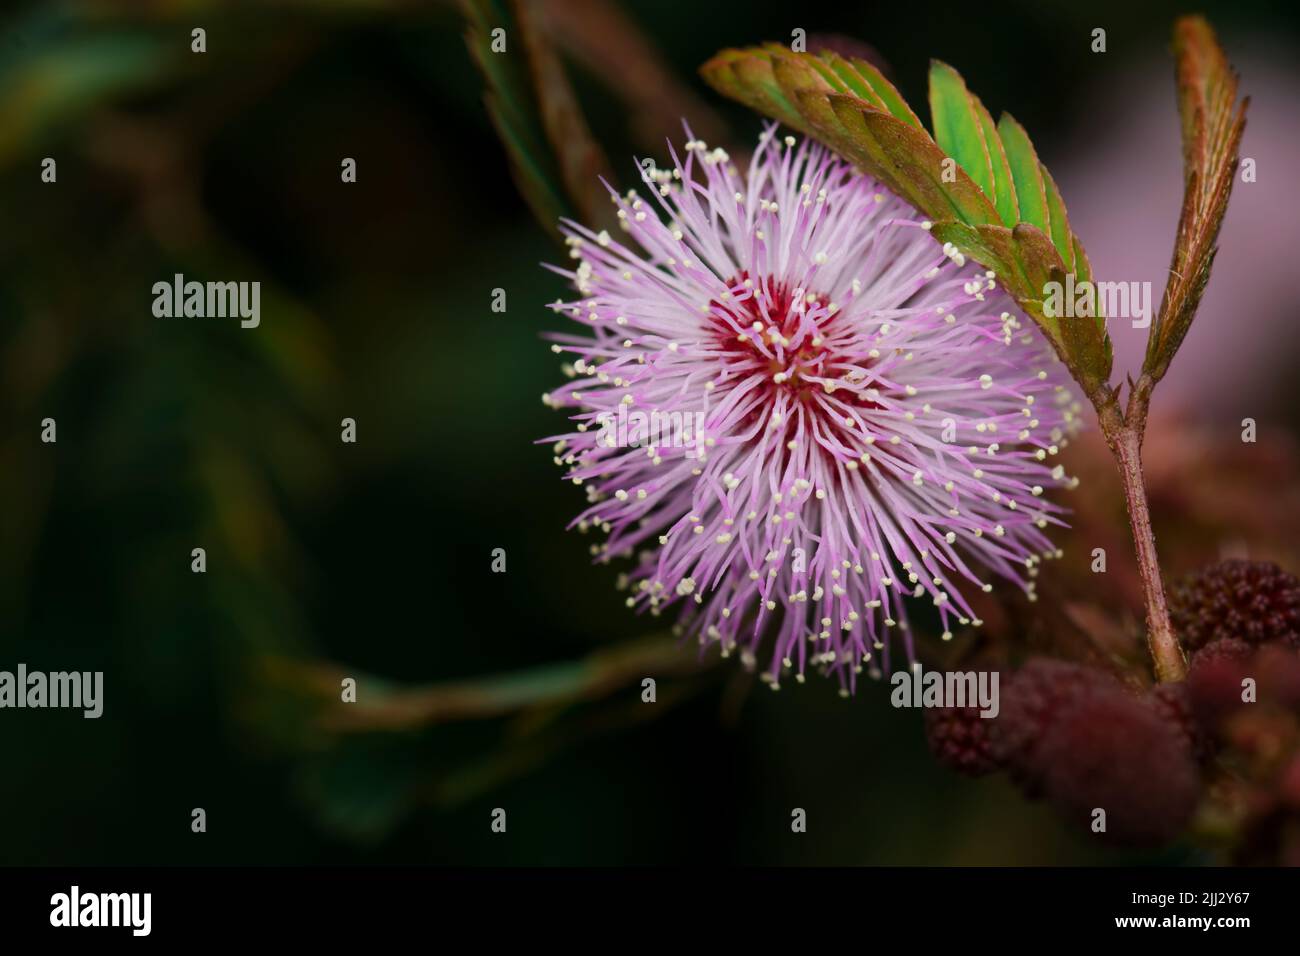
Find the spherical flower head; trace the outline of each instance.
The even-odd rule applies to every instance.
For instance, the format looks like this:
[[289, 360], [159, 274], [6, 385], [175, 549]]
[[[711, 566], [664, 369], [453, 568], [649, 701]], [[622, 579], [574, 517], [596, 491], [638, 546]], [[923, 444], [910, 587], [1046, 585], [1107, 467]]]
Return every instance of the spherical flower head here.
[[1117, 685], [1082, 696], [1055, 715], [1045, 733], [1038, 752], [1044, 797], [1061, 811], [1079, 833], [1092, 833], [1098, 808], [1106, 812], [1106, 828], [1096, 834], [1105, 842], [1123, 845], [1158, 845], [1175, 838], [1191, 818], [1201, 795], [1201, 784], [1191, 748], [1178, 727], [1148, 703]]
[[974, 777], [984, 776], [998, 769], [1001, 765], [994, 754], [989, 731], [990, 720], [980, 716], [981, 708], [976, 706], [929, 707], [925, 712], [926, 735], [931, 751], [939, 762], [964, 775]]
[[1040, 560], [1058, 555], [1044, 531], [1063, 511], [1043, 491], [1073, 483], [1052, 459], [1078, 426], [1079, 403], [1048, 344], [988, 273], [933, 237], [914, 209], [826, 150], [768, 128], [743, 175], [724, 152], [691, 139], [668, 170], [641, 163], [647, 194], [612, 195], [626, 241], [565, 222], [573, 270], [555, 269], [572, 281], [579, 298], [552, 307], [585, 327], [581, 334], [555, 336], [553, 350], [574, 353], [569, 383], [543, 397], [547, 404], [573, 410], [574, 432], [555, 436], [557, 461], [589, 498], [575, 525], [609, 535], [592, 549], [598, 560], [631, 557], [628, 605], [655, 615], [679, 606], [684, 631], [751, 664], [770, 652], [763, 675], [775, 688], [786, 671], [801, 681], [808, 666], [836, 674], [848, 694], [865, 666], [874, 677], [890, 669], [891, 655], [914, 656], [905, 606], [910, 599], [932, 602], [946, 639], [954, 626], [981, 623], [962, 593], [1006, 578], [1032, 597]]
[[1300, 580], [1272, 562], [1237, 560], [1233, 559], [1211, 565], [1187, 577], [1171, 590], [1170, 603], [1172, 623], [1184, 646], [1196, 650], [1223, 639], [1238, 639], [1257, 645], [1277, 641], [1300, 650]]

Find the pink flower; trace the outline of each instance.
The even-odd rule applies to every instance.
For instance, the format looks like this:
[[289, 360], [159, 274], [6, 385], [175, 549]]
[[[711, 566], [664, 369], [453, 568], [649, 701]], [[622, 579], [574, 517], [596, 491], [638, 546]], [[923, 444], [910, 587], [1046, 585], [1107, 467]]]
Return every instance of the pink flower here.
[[547, 404], [575, 409], [576, 432], [554, 437], [556, 460], [589, 497], [576, 526], [609, 536], [592, 550], [600, 561], [631, 557], [628, 605], [656, 615], [679, 604], [684, 631], [753, 663], [760, 644], [772, 637], [771, 662], [764, 675], [775, 688], [788, 669], [800, 680], [810, 663], [835, 674], [848, 694], [865, 665], [875, 677], [890, 668], [892, 632], [913, 659], [907, 599], [932, 601], [946, 639], [954, 622], [980, 624], [961, 592], [1005, 577], [1032, 596], [1038, 563], [1058, 554], [1044, 531], [1064, 510], [1043, 497], [1045, 490], [1073, 483], [1052, 459], [1079, 425], [1080, 407], [1065, 371], [1037, 330], [985, 273], [933, 239], [912, 208], [823, 148], [767, 130], [743, 177], [723, 151], [692, 140], [670, 170], [642, 164], [654, 198], [612, 196], [633, 246], [565, 222], [576, 270], [564, 271], [581, 297], [552, 306], [586, 327], [579, 335], [554, 336], [554, 350], [574, 353], [570, 383], [545, 396]]

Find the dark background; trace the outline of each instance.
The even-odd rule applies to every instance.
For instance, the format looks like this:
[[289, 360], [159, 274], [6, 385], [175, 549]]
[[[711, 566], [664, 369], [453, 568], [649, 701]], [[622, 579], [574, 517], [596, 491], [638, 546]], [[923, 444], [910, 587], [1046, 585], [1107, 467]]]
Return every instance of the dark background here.
[[[536, 441], [561, 425], [538, 399], [561, 375], [541, 335], [556, 321], [542, 306], [565, 291], [539, 264], [564, 255], [518, 198], [452, 3], [282, 3], [50, 3], [6, 6], [0, 36], [0, 668], [104, 670], [106, 715], [96, 722], [69, 711], [0, 711], [0, 864], [372, 863], [595, 864], [693, 862], [860, 864], [1035, 864], [1207, 860], [1190, 846], [1134, 855], [1093, 847], [1000, 780], [966, 782], [934, 764], [916, 712], [891, 709], [884, 687], [867, 686], [848, 702], [818, 677], [773, 694], [733, 666], [666, 669], [655, 706], [639, 703], [640, 672], [566, 691], [589, 655], [663, 630], [623, 608], [612, 568], [591, 566], [584, 537], [563, 530], [582, 500]], [[1075, 204], [1090, 172], [1078, 162], [1128, 102], [1153, 97], [1174, 131], [1170, 4], [650, 3], [620, 3], [677, 77], [742, 145], [760, 122], [705, 88], [695, 69], [721, 47], [788, 38], [793, 27], [862, 38], [882, 53], [903, 93], [924, 118], [928, 57], [952, 62], [993, 111], [1012, 109]], [[339, 675], [356, 675], [376, 698], [430, 686], [532, 670], [539, 681], [529, 706], [469, 719], [410, 719], [371, 733], [322, 728], [317, 720]], [[235, 320], [153, 318], [151, 285], [178, 272], [191, 278], [262, 281], [262, 327], [244, 331]], [[1234, 61], [1295, 62], [1298, 8], [1237, 1], [1203, 5]], [[624, 188], [647, 146], [608, 80], [574, 66], [569, 76]], [[1295, 385], [1284, 372], [1253, 374], [1261, 417], [1294, 434]], [[1235, 304], [1233, 333], [1199, 332], [1202, 350], [1229, 351], [1254, 306]], [[1157, 259], [1166, 262], [1176, 217], [1176, 209], [1152, 217]], [[1226, 372], [1203, 411], [1212, 419], [1234, 387]], [[1258, 90], [1245, 75], [1244, 90], [1294, 105], [1295, 86]], [[1175, 198], [1180, 178], [1175, 132], [1164, 157]], [[1107, 28], [1106, 57], [1088, 51], [1092, 27]], [[57, 418], [58, 444], [40, 444], [39, 421]], [[42, 157], [58, 159], [57, 185], [39, 182]], [[358, 159], [358, 183], [339, 183], [343, 156]], [[207, 574], [190, 573], [190, 548], [207, 548]], [[341, 418], [357, 419], [358, 444], [339, 442]], [[791, 807], [808, 810], [808, 833], [790, 833]], [[192, 27], [207, 29], [207, 54], [189, 53]], [[508, 834], [489, 832], [492, 808], [508, 810]], [[491, 550], [507, 549], [508, 573], [491, 574]], [[507, 289], [508, 312], [490, 312], [491, 289]], [[208, 833], [190, 832], [193, 807], [207, 810]], [[1293, 363], [1293, 344], [1271, 346]]]

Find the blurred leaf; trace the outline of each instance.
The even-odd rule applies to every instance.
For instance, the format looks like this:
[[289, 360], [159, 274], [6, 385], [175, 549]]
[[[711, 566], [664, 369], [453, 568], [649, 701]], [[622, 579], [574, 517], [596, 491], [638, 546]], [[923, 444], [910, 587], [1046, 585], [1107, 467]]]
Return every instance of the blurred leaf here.
[[1131, 622], [1116, 616], [1117, 608], [1086, 600], [1062, 600], [1061, 605], [1065, 616], [1075, 625], [1079, 632], [1087, 637], [1108, 660], [1118, 663], [1132, 662], [1125, 670], [1130, 673], [1144, 673], [1146, 669], [1142, 661], [1142, 649], [1140, 635], [1136, 634]]
[[599, 180], [613, 181], [604, 152], [593, 138], [560, 62], [538, 22], [543, 14], [542, 8], [524, 0], [516, 0], [514, 7], [517, 23], [522, 33], [544, 130], [559, 163], [564, 184], [585, 222], [594, 226], [603, 220], [605, 225], [612, 225], [614, 220], [606, 188]]
[[[453, 808], [540, 767], [562, 753], [602, 735], [656, 719], [703, 690], [717, 673], [672, 636], [654, 635], [596, 651], [584, 658], [520, 671], [420, 687], [407, 687], [336, 667], [278, 656], [264, 656], [255, 678], [262, 688], [243, 714], [265, 742], [306, 754], [299, 779], [299, 790], [325, 826], [356, 840], [376, 839], [392, 829], [416, 802], [427, 801], [442, 809]], [[648, 676], [659, 681], [654, 706], [642, 702], [640, 682]], [[341, 682], [345, 676], [357, 679], [357, 697], [354, 703], [341, 702]], [[459, 753], [453, 743], [474, 728], [474, 747]], [[483, 746], [482, 733], [493, 734], [490, 745]]]
[[329, 753], [310, 757], [299, 772], [295, 788], [325, 829], [362, 842], [378, 840], [390, 831], [414, 803], [417, 787], [425, 770], [416, 752], [399, 741], [380, 738], [358, 738]]
[[1209, 24], [1198, 15], [1177, 20], [1174, 31], [1174, 51], [1176, 56], [1179, 109], [1181, 118], [1185, 182], [1184, 198], [1167, 285], [1157, 319], [1149, 335], [1143, 373], [1154, 383], [1164, 376], [1192, 322], [1207, 284], [1217, 248], [1216, 242], [1234, 182], [1249, 99], [1237, 102], [1238, 77], [1229, 64]]
[[654, 707], [643, 704], [638, 697], [611, 700], [604, 706], [543, 728], [541, 732], [507, 739], [503, 746], [492, 752], [480, 755], [445, 773], [438, 774], [430, 788], [431, 800], [442, 809], [454, 808], [537, 768], [564, 752], [600, 737], [660, 718], [676, 706], [694, 697], [705, 686], [697, 680], [660, 687]]
[[539, 25], [557, 49], [603, 83], [622, 100], [635, 140], [647, 149], [660, 150], [666, 136], [679, 130], [684, 119], [695, 137], [711, 142], [726, 139], [727, 125], [666, 60], [654, 43], [616, 0], [534, 0], [540, 10]]
[[[674, 637], [657, 635], [599, 649], [584, 658], [521, 671], [421, 687], [405, 687], [332, 665], [304, 663], [272, 658], [265, 662], [264, 676], [272, 685], [317, 699], [319, 725], [324, 729], [346, 733], [377, 730], [402, 730], [448, 722], [494, 718], [538, 708], [561, 706], [607, 697], [647, 677], [693, 673], [705, 666]], [[339, 690], [345, 676], [357, 679], [357, 702], [341, 703]]]
[[159, 77], [170, 66], [167, 48], [156, 38], [146, 35], [122, 33], [103, 33], [91, 35], [58, 36], [26, 50], [24, 55], [7, 58], [0, 75], [0, 165], [11, 163], [20, 151], [41, 140], [44, 135], [89, 109], [126, 91], [140, 88]]
[[[553, 234], [561, 218], [576, 218], [596, 228], [612, 225], [613, 217], [600, 178], [610, 179], [606, 157], [593, 139], [563, 69], [537, 21], [542, 11], [526, 2], [493, 0], [460, 0], [468, 25], [466, 38], [469, 49], [486, 82], [485, 99], [487, 110], [506, 148], [517, 185], [538, 220]], [[492, 32], [504, 29], [505, 50], [494, 53]]]
[[[1103, 316], [1063, 323], [1045, 313], [1046, 282], [1088, 263], [1070, 229], [1058, 190], [1018, 124], [1006, 116], [998, 127], [952, 68], [936, 62], [931, 71], [931, 103], [939, 143], [928, 135], [891, 84], [866, 61], [843, 61], [833, 53], [799, 54], [774, 43], [763, 47], [723, 50], [701, 67], [702, 76], [718, 91], [819, 140], [864, 170], [929, 218], [936, 238], [991, 270], [1024, 311], [1039, 325], [1095, 405], [1105, 400], [1113, 355]], [[958, 163], [951, 181], [945, 181], [943, 161], [951, 156]], [[1024, 183], [1027, 217], [1023, 221], [1017, 191]]]
[[462, 0], [462, 9], [469, 23], [465, 41], [486, 82], [484, 97], [487, 111], [507, 150], [517, 186], [537, 218], [550, 228], [571, 211], [564, 197], [559, 168], [546, 146], [545, 133], [534, 113], [527, 66], [517, 54], [494, 54], [491, 49], [491, 30], [498, 28], [507, 29], [507, 43], [511, 31], [504, 25], [513, 21], [501, 6], [492, 0]]

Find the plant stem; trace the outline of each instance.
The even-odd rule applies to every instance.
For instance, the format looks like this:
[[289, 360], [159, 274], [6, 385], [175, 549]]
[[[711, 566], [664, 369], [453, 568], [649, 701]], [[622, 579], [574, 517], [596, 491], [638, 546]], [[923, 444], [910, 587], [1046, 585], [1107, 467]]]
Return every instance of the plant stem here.
[[1171, 624], [1149, 511], [1140, 455], [1150, 388], [1141, 386], [1130, 395], [1129, 414], [1123, 417], [1113, 402], [1102, 408], [1099, 417], [1103, 432], [1115, 456], [1125, 495], [1140, 576], [1146, 600], [1147, 638], [1158, 682], [1175, 682], [1184, 679], [1186, 668], [1182, 651]]

